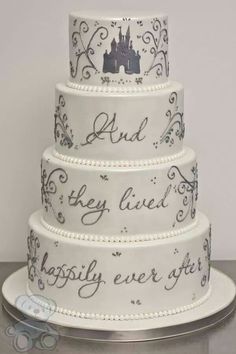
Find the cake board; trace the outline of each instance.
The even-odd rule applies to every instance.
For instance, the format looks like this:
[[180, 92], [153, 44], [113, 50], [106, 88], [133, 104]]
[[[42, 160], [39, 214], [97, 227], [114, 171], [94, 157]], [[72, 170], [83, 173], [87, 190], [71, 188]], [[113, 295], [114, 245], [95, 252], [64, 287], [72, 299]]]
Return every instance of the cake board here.
[[[183, 313], [152, 319], [125, 321], [108, 321], [83, 319], [65, 315], [54, 312], [45, 323], [53, 325], [53, 329], [57, 331], [58, 335], [87, 340], [117, 342], [147, 341], [174, 337], [202, 330], [213, 326], [227, 318], [235, 310], [235, 304], [236, 288], [234, 282], [226, 275], [212, 267], [211, 274], [211, 295], [208, 300], [198, 307]], [[22, 322], [27, 326], [27, 323], [42, 331], [42, 320], [40, 316], [32, 317], [32, 312], [30, 315], [25, 308], [16, 307], [16, 298], [22, 295], [26, 295], [27, 272], [27, 268], [23, 267], [8, 277], [5, 281], [2, 288], [3, 298], [3, 306], [7, 313], [16, 320]]]

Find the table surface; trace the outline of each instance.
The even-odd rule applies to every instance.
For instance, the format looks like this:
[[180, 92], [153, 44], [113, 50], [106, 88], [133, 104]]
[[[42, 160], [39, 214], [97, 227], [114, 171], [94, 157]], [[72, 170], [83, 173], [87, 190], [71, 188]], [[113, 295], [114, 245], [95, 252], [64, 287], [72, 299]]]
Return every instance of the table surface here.
[[[236, 315], [234, 313], [225, 321], [210, 329], [202, 331], [197, 333], [176, 338], [162, 340], [149, 342], [133, 343], [100, 343], [81, 341], [74, 339], [64, 337], [60, 337], [54, 350], [42, 350], [34, 347], [26, 353], [62, 353], [71, 354], [75, 353], [82, 354], [127, 354], [131, 353], [140, 354], [149, 354], [153, 353], [168, 354], [199, 354], [236, 354]], [[16, 324], [1, 306], [0, 311], [0, 354], [4, 354], [17, 353], [17, 347], [13, 342], [13, 337], [6, 336], [6, 329]], [[229, 275], [236, 283], [236, 261], [215, 261], [213, 266]], [[0, 263], [0, 284], [2, 285], [4, 279], [14, 271], [21, 267], [24, 263]], [[1, 301], [2, 296], [0, 295]]]

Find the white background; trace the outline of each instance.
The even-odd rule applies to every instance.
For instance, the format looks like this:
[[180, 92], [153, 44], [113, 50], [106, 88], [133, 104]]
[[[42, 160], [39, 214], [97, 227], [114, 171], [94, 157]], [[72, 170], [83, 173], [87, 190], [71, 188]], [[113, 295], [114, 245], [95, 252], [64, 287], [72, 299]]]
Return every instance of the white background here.
[[235, 86], [236, 62], [236, 0], [147, 0], [143, 1], [133, 0], [106, 1], [54, 0], [0, 0], [0, 151], [1, 155], [0, 187], [1, 191], [0, 218], [0, 260], [25, 260], [27, 227], [27, 220], [31, 212], [40, 207], [40, 160], [43, 149], [53, 143], [54, 88], [56, 83], [66, 81], [69, 72], [68, 61], [68, 13], [75, 10], [92, 8], [117, 9], [144, 9], [154, 9], [169, 14], [170, 36], [170, 52], [171, 78], [181, 81], [185, 87], [185, 98], [186, 144], [194, 148], [198, 154], [200, 191], [199, 206], [209, 217], [213, 225], [213, 259], [236, 259], [236, 234], [235, 230], [236, 214], [236, 175], [235, 158], [236, 116], [235, 112], [236, 98]]

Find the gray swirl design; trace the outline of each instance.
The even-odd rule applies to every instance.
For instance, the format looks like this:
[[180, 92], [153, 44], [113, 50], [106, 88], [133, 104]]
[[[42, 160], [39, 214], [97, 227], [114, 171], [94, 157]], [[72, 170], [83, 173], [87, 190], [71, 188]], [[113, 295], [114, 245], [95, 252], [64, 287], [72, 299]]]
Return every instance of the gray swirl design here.
[[68, 147], [70, 150], [73, 146], [73, 133], [71, 128], [69, 127], [67, 114], [62, 111], [66, 104], [65, 100], [63, 96], [64, 95], [60, 95], [58, 100], [58, 104], [55, 111], [54, 118], [54, 136], [55, 142], [59, 142], [61, 146]]
[[65, 222], [65, 218], [62, 213], [63, 212], [56, 212], [53, 205], [52, 204], [51, 200], [51, 196], [56, 194], [57, 192], [57, 186], [55, 180], [57, 178], [59, 182], [63, 184], [67, 182], [68, 178], [68, 176], [66, 172], [61, 168], [59, 168], [52, 170], [48, 176], [45, 168], [44, 170], [41, 162], [41, 195], [42, 203], [44, 206], [47, 213], [50, 207], [51, 208], [56, 219], [60, 224], [64, 224]]
[[38, 281], [38, 286], [40, 290], [44, 290], [45, 286], [42, 280], [41, 275], [37, 267], [38, 258], [37, 251], [40, 247], [40, 243], [38, 238], [35, 234], [33, 230], [30, 230], [30, 234], [27, 238], [27, 245], [28, 249], [27, 258], [28, 278], [32, 283], [37, 277]]
[[183, 208], [178, 211], [176, 215], [176, 222], [182, 222], [190, 215], [191, 218], [194, 219], [196, 214], [196, 202], [198, 198], [198, 174], [197, 163], [191, 170], [194, 178], [190, 181], [185, 177], [177, 166], [172, 166], [168, 172], [168, 177], [170, 180], [181, 179], [174, 188], [176, 193], [183, 196]]
[[176, 93], [175, 91], [171, 93], [169, 97], [169, 102], [170, 104], [174, 104], [177, 103], [178, 97], [177, 91]]
[[177, 92], [173, 92], [170, 94], [169, 101], [169, 102], [172, 108], [173, 105], [175, 109], [174, 113], [171, 107], [166, 113], [166, 118], [168, 119], [168, 123], [167, 126], [161, 136], [160, 140], [160, 144], [164, 143], [169, 144], [169, 148], [170, 147], [175, 144], [175, 137], [177, 137], [180, 141], [184, 139], [185, 133], [184, 114], [183, 112], [179, 112], [178, 107], [178, 96]]
[[108, 29], [103, 26], [99, 26], [94, 32], [91, 36], [87, 44], [84, 43], [83, 34], [89, 33], [89, 27], [86, 21], [81, 21], [79, 25], [79, 30], [72, 33], [72, 39], [71, 37], [73, 47], [75, 51], [75, 66], [70, 60], [70, 71], [72, 78], [76, 78], [78, 74], [79, 65], [81, 57], [85, 57], [87, 61], [87, 64], [81, 68], [81, 74], [83, 79], [88, 80], [91, 76], [91, 69], [98, 74], [98, 70], [91, 58], [95, 53], [95, 51], [92, 45], [94, 40], [97, 35], [101, 40], [105, 40], [108, 36]]
[[[152, 45], [149, 51], [153, 57], [152, 61], [149, 67], [145, 73], [147, 76], [151, 71], [155, 69], [157, 77], [163, 76], [165, 74], [168, 78], [169, 73], [168, 51], [163, 49], [164, 44], [168, 44], [168, 32], [166, 27], [161, 22], [157, 17], [153, 21], [152, 28], [153, 32], [148, 30], [142, 36], [143, 43], [147, 45]], [[164, 64], [161, 62], [164, 61]]]
[[203, 288], [206, 284], [208, 280], [208, 282], [210, 281], [211, 263], [211, 230], [211, 226], [210, 224], [209, 233], [209, 238], [205, 238], [203, 245], [203, 250], [204, 250], [206, 254], [206, 258], [208, 266], [208, 270], [207, 274], [203, 275], [201, 283], [201, 285]]

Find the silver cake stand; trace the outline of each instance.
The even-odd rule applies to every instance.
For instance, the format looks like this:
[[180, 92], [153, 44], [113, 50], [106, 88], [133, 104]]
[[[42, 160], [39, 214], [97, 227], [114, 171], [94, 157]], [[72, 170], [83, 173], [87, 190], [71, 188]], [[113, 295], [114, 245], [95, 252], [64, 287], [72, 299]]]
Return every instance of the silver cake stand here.
[[53, 313], [47, 321], [43, 323], [43, 319], [37, 314], [34, 318], [24, 307], [16, 306], [16, 299], [20, 296], [26, 296], [27, 268], [23, 267], [8, 277], [5, 281], [2, 288], [3, 298], [3, 306], [9, 315], [22, 324], [29, 326], [41, 331], [48, 331], [51, 325], [58, 335], [88, 340], [118, 342], [146, 341], [174, 337], [202, 330], [214, 326], [228, 317], [234, 310], [235, 306], [236, 288], [234, 283], [228, 276], [213, 268], [211, 271], [211, 295], [208, 300], [198, 307], [180, 314], [153, 319], [125, 321], [108, 321], [81, 319], [57, 313]]

